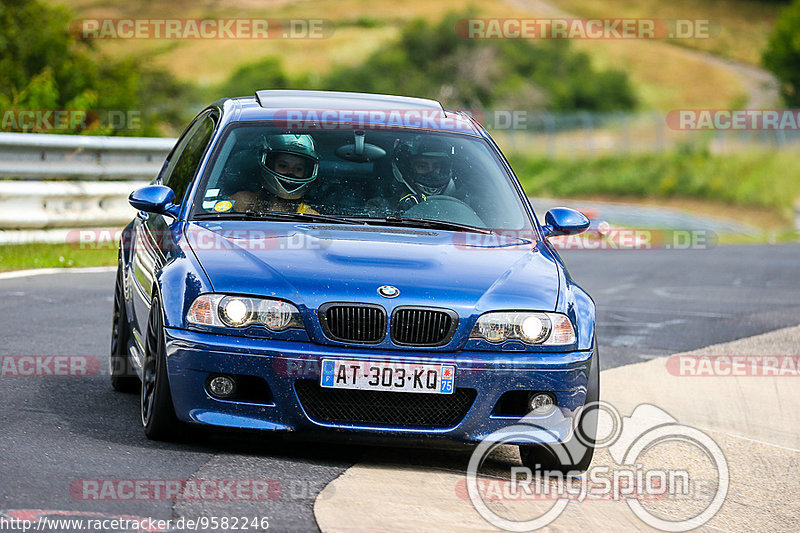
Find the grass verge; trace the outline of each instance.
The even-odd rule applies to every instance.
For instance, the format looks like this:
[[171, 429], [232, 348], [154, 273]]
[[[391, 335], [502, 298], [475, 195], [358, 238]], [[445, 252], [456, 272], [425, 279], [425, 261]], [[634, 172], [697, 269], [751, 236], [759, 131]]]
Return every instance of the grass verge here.
[[117, 248], [95, 249], [80, 249], [78, 244], [62, 243], [28, 243], [26, 244], [12, 244], [0, 245], [0, 271], [7, 271], [37, 268], [60, 268], [106, 266], [117, 265]]
[[736, 154], [714, 155], [707, 152], [674, 150], [668, 152], [566, 160], [511, 154], [509, 159], [527, 193], [532, 196], [609, 199], [620, 201], [641, 201], [705, 212], [713, 211], [766, 230], [781, 232], [788, 229], [795, 217], [795, 204], [800, 197], [800, 156], [791, 152], [744, 152]]

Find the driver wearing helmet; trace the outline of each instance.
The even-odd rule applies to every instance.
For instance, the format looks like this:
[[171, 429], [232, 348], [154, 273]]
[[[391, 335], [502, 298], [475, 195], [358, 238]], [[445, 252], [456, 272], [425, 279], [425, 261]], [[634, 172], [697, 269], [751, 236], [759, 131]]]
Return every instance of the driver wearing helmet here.
[[260, 155], [259, 166], [261, 181], [261, 188], [258, 192], [248, 191], [240, 191], [230, 196], [235, 211], [257, 210], [319, 214], [311, 207], [302, 201], [302, 197], [316, 179], [318, 174], [319, 160], [312, 136], [304, 134], [283, 134], [270, 136], [266, 139], [265, 148]]
[[453, 177], [453, 167], [454, 147], [443, 139], [430, 136], [419, 136], [407, 141], [398, 141], [395, 146], [392, 161], [392, 171], [395, 179], [401, 186], [399, 205], [400, 210], [406, 210], [424, 201], [429, 197], [437, 195], [456, 196], [456, 189]]

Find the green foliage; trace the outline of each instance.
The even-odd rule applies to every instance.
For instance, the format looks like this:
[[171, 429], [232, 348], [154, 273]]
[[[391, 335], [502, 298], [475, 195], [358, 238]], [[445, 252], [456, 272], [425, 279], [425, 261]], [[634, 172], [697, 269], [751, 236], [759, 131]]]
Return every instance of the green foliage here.
[[337, 27], [341, 28], [350, 26], [371, 29], [380, 27], [387, 24], [387, 20], [369, 16], [358, 16], [356, 18], [337, 22]]
[[704, 150], [697, 151], [684, 149], [660, 153], [610, 156], [575, 160], [552, 160], [539, 157], [533, 158], [520, 154], [512, 154], [509, 159], [527, 194], [534, 196], [568, 197], [598, 195], [619, 198], [688, 198], [774, 209], [788, 221], [794, 216], [793, 199], [800, 196], [800, 158], [791, 152], [758, 152], [729, 155], [714, 155]]
[[775, 74], [781, 83], [781, 91], [787, 105], [793, 107], [800, 106], [800, 30], [800, 0], [796, 0], [782, 11], [771, 36], [763, 56], [764, 65]]
[[473, 107], [502, 106], [524, 108], [608, 110], [629, 109], [635, 105], [635, 96], [626, 75], [620, 71], [598, 71], [593, 68], [587, 55], [573, 50], [566, 41], [490, 40], [461, 39], [456, 30], [456, 23], [470, 14], [450, 14], [436, 25], [417, 18], [405, 25], [399, 40], [378, 50], [362, 64], [338, 69], [320, 81], [323, 89], [400, 94], [438, 99], [450, 107]]
[[[0, 6], [0, 24], [3, 30], [0, 34], [0, 109], [7, 120], [17, 112], [26, 110], [68, 112], [74, 117], [79, 112], [85, 112], [86, 120], [70, 121], [68, 127], [45, 126], [40, 130], [66, 133], [144, 135], [158, 135], [162, 122], [186, 122], [186, 99], [191, 93], [188, 87], [175, 81], [168, 73], [146, 67], [144, 58], [113, 61], [100, 55], [89, 41], [77, 41], [69, 32], [70, 13], [65, 8], [49, 6], [36, 0], [5, 0]], [[11, 120], [0, 126], [0, 130], [19, 129], [20, 121]], [[41, 124], [35, 124], [31, 131], [37, 131]]]
[[[592, 66], [588, 55], [573, 50], [567, 41], [489, 40], [485, 41], [462, 39], [456, 30], [456, 22], [470, 15], [450, 13], [436, 25], [416, 18], [405, 25], [398, 40], [379, 49], [360, 64], [336, 68], [331, 73], [320, 78], [313, 73], [293, 78], [286, 75], [279, 60], [271, 57], [240, 68], [214, 91], [217, 97], [251, 95], [258, 89], [287, 87], [381, 93], [434, 98], [453, 108], [495, 108], [567, 110], [583, 109], [603, 111], [629, 109], [636, 105], [635, 95], [626, 74], [615, 70], [599, 71]], [[364, 19], [363, 24], [371, 23], [371, 19]]]
[[243, 66], [237, 69], [223, 85], [218, 89], [219, 97], [252, 96], [256, 90], [265, 89], [276, 89], [287, 88], [291, 86], [291, 82], [283, 70], [280, 59], [272, 57], [267, 57], [255, 63]]

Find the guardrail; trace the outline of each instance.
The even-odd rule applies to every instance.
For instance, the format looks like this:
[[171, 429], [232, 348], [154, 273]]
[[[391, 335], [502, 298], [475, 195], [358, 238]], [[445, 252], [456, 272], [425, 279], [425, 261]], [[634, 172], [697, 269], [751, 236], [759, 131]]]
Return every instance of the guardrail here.
[[68, 135], [15, 133], [0, 133], [0, 177], [37, 180], [55, 178], [93, 180], [150, 180], [159, 170], [167, 154], [177, 140], [170, 138], [101, 137]]
[[12, 133], [0, 133], [0, 230], [10, 230], [89, 226], [111, 226], [124, 224], [134, 216], [135, 212], [126, 201], [131, 191], [147, 183], [158, 173], [166, 156], [177, 140], [170, 138], [101, 137], [66, 135]]
[[[45, 134], [0, 133], [0, 243], [35, 241], [63, 242], [65, 231], [59, 228], [94, 227], [121, 227], [136, 215], [126, 200], [131, 191], [146, 184], [156, 175], [176, 138], [101, 137]], [[800, 206], [797, 207], [796, 227], [800, 230]]]

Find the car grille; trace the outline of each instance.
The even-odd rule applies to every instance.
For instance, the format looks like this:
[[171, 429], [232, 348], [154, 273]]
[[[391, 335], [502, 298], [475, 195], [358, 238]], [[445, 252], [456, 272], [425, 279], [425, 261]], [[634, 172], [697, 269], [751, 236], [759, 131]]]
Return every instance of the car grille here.
[[382, 341], [385, 336], [386, 328], [386, 312], [382, 307], [368, 304], [352, 304], [346, 305], [328, 304], [321, 307], [320, 312], [321, 323], [323, 330], [327, 336], [337, 341], [363, 343], [377, 343]]
[[296, 380], [295, 389], [302, 406], [311, 419], [322, 422], [429, 428], [450, 428], [458, 425], [465, 416], [476, 398], [476, 391], [472, 389], [456, 389], [453, 394], [440, 394], [334, 389], [322, 388], [315, 380]]
[[452, 337], [457, 323], [457, 316], [453, 311], [424, 308], [397, 308], [392, 316], [391, 339], [397, 345], [424, 346], [438, 346], [448, 343]]
[[[386, 311], [380, 305], [366, 304], [346, 304], [330, 303], [321, 306], [319, 312], [320, 321], [324, 334], [335, 341], [359, 343], [379, 343], [384, 339], [387, 325]], [[403, 346], [441, 346], [447, 344], [452, 338], [458, 323], [458, 316], [453, 310], [419, 307], [398, 307], [394, 312], [391, 319], [391, 339], [395, 344]]]

